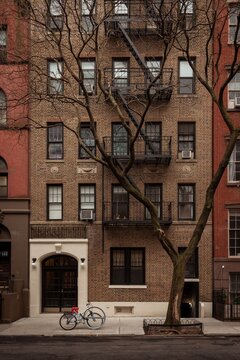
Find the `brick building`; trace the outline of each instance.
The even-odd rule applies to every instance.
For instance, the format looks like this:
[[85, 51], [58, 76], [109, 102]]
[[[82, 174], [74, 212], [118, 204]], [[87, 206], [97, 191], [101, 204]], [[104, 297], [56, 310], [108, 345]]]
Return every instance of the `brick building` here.
[[28, 266], [29, 252], [28, 252], [30, 211], [29, 196], [29, 142], [28, 131], [25, 127], [28, 120], [28, 107], [24, 101], [28, 92], [28, 24], [21, 10], [13, 1], [9, 1], [6, 8], [6, 1], [0, 1], [0, 205], [3, 215], [0, 225], [0, 289], [2, 302], [1, 313], [1, 318], [6, 321], [11, 321], [28, 314], [28, 285], [29, 275]]
[[[113, 95], [133, 131], [143, 115], [147, 87], [159, 72], [164, 56], [164, 42], [162, 38], [171, 30], [172, 22], [162, 8], [164, 30], [159, 23], [159, 0], [151, 6], [145, 1], [80, 1], [80, 8], [74, 9], [60, 1], [43, 1], [31, 1], [40, 20], [32, 25], [31, 37], [32, 71], [31, 76], [32, 96], [42, 100], [31, 104], [31, 118], [39, 125], [31, 134], [31, 190], [30, 283], [30, 315], [46, 312], [58, 312], [77, 304], [81, 307], [89, 300], [102, 306], [110, 316], [118, 313], [138, 315], [165, 315], [169, 294], [172, 270], [170, 260], [161, 246], [150, 223], [148, 211], [124, 190], [110, 170], [91, 158], [79, 144], [70, 128], [79, 130], [81, 137], [92, 153], [100, 157], [90, 126], [90, 116], [94, 119], [99, 140], [112, 160], [124, 164], [129, 158], [128, 136], [115, 106], [102, 95], [97, 81], [99, 77], [98, 68], [102, 69], [105, 89], [111, 87]], [[135, 147], [135, 161], [130, 174], [141, 190], [146, 193], [156, 206], [161, 223], [167, 234], [175, 243], [179, 251], [183, 251], [191, 235], [205, 199], [205, 191], [212, 174], [212, 104], [203, 87], [197, 82], [190, 67], [180, 51], [172, 48], [167, 58], [161, 75], [149, 92], [155, 99], [146, 113], [144, 126]], [[186, 271], [182, 310], [182, 316], [199, 316], [200, 303], [205, 307], [205, 316], [211, 316], [212, 282], [212, 227], [210, 218], [203, 235], [201, 242]], [[190, 2], [183, 12], [179, 2], [173, 10], [182, 13], [181, 26], [192, 26], [197, 18], [195, 3]], [[205, 51], [200, 38], [191, 45], [191, 55], [199, 70], [204, 66], [200, 55]], [[61, 52], [56, 46], [56, 39], [61, 45]], [[95, 35], [86, 41], [93, 30]], [[90, 102], [90, 112], [85, 98]], [[41, 26], [47, 22], [47, 30]]]
[[[223, 177], [215, 196], [214, 209], [214, 275], [215, 305], [214, 310], [215, 316], [226, 319], [233, 318], [233, 319], [240, 318], [240, 310], [236, 304], [239, 304], [240, 282], [240, 242], [239, 238], [240, 216], [240, 196], [239, 187], [240, 175], [239, 171], [240, 151], [240, 139], [238, 139], [232, 154], [228, 168]], [[234, 58], [234, 38], [237, 27], [237, 18], [240, 10], [238, 1], [224, 1], [221, 3], [225, 8], [225, 15], [229, 17], [225, 25], [222, 40], [222, 52], [221, 61], [219, 65], [221, 77], [220, 78], [220, 83], [224, 81], [230, 72], [230, 66]], [[215, 171], [229, 140], [229, 129], [224, 125], [219, 112], [214, 105], [214, 135], [213, 158]], [[239, 120], [239, 112], [240, 106], [238, 102], [240, 94], [239, 71], [231, 81], [228, 86], [224, 99], [227, 110], [234, 124], [237, 125]], [[218, 53], [218, 45], [216, 41], [214, 45], [214, 54]], [[226, 304], [224, 312], [224, 306], [218, 306], [219, 300], [221, 305]], [[238, 56], [237, 64], [240, 61]], [[217, 78], [217, 74], [215, 74], [215, 79]]]

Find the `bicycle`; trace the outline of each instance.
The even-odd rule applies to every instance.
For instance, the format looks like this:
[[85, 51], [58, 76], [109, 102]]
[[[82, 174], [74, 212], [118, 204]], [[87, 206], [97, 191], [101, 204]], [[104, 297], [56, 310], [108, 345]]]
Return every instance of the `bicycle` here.
[[[96, 312], [94, 312], [91, 310], [98, 307], [88, 307], [88, 309], [83, 313], [78, 312], [80, 308], [76, 307], [72, 307], [72, 309], [70, 313], [65, 313], [60, 317], [59, 322], [60, 325], [62, 329], [66, 330], [70, 330], [74, 329], [77, 325], [78, 323], [82, 323], [85, 324], [85, 322], [90, 329], [94, 329], [96, 330], [101, 328], [105, 321], [103, 317], [103, 316]], [[104, 314], [103, 310], [99, 308]]]
[[84, 311], [84, 315], [86, 318], [89, 312], [93, 312], [97, 313], [101, 315], [103, 319], [103, 323], [105, 323], [106, 319], [106, 315], [103, 309], [97, 306], [92, 305], [89, 301], [86, 305], [87, 309]]

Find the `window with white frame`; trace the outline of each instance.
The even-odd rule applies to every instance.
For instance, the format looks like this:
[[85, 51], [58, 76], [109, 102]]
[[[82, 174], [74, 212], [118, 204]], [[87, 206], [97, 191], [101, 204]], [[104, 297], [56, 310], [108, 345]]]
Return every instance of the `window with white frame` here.
[[50, 0], [48, 12], [48, 25], [51, 30], [61, 30], [63, 26], [63, 13], [64, 1], [66, 0]]
[[47, 185], [47, 198], [48, 202], [47, 203], [48, 208], [47, 209], [47, 214], [48, 220], [62, 220], [63, 200], [63, 188], [62, 184], [55, 184], [53, 185]]
[[240, 256], [240, 209], [233, 209], [229, 210], [229, 255], [232, 256]]
[[228, 167], [228, 181], [232, 183], [237, 183], [237, 185], [240, 181], [240, 139], [238, 139], [236, 143], [233, 151], [231, 155]]
[[48, 94], [52, 95], [63, 94], [63, 62], [60, 60], [48, 60]]
[[[159, 58], [146, 58], [145, 60], [147, 68], [148, 68], [153, 78], [154, 79], [159, 76], [159, 77], [154, 84], [154, 86], [150, 89], [150, 93], [154, 93], [157, 91], [153, 88], [156, 86], [161, 84], [161, 75], [160, 77], [161, 59]], [[152, 83], [151, 82], [147, 77], [146, 79], [146, 86], [148, 86]]]
[[95, 217], [95, 208], [96, 204], [95, 197], [95, 184], [90, 184], [92, 185], [86, 184], [87, 185], [83, 184], [79, 185], [79, 210], [80, 220], [88, 218], [93, 220]]
[[188, 30], [192, 28], [194, 24], [195, 20], [195, 1], [193, 0], [180, 0], [179, 2], [180, 18], [181, 22], [180, 23], [182, 28]]
[[194, 220], [195, 218], [195, 185], [189, 184], [179, 184], [178, 187], [178, 219], [181, 220]]
[[59, 159], [63, 159], [63, 124], [61, 123], [48, 123], [47, 136], [47, 153], [48, 159], [54, 159], [58, 160]]
[[126, 28], [129, 26], [128, 20], [129, 16], [129, 0], [115, 0], [114, 3], [114, 15], [115, 13], [114, 19], [115, 19], [120, 22], [123, 27]]
[[8, 195], [8, 168], [6, 163], [4, 159], [0, 157], [0, 197], [7, 197]]
[[113, 59], [113, 81], [114, 87], [120, 90], [122, 94], [123, 93], [128, 93], [129, 77], [129, 59]]
[[5, 25], [0, 25], [0, 63], [5, 63], [7, 60], [7, 26]]
[[[179, 59], [179, 94], [191, 94], [195, 93], [195, 77], [193, 71], [193, 70], [187, 60], [183, 59]], [[192, 60], [193, 64], [195, 61], [196, 60]]]
[[240, 12], [240, 5], [238, 4], [231, 4], [229, 8], [229, 43], [232, 44], [234, 43], [235, 36], [238, 43], [240, 40], [240, 24], [238, 19]]
[[[81, 69], [83, 77], [83, 84], [88, 95], [95, 95], [96, 93], [96, 66], [95, 59], [81, 59], [80, 62]], [[84, 89], [80, 88], [80, 94], [83, 94], [83, 90]]]
[[82, 22], [82, 27], [85, 32], [90, 33], [94, 30], [95, 23], [94, 18], [94, 16], [96, 12], [96, 0], [81, 0]]
[[228, 85], [228, 108], [231, 109], [239, 109], [240, 107], [240, 72], [237, 72], [233, 78]]
[[7, 114], [7, 103], [5, 94], [1, 89], [0, 91], [0, 126], [2, 125], [6, 125], [7, 119], [6, 112]]

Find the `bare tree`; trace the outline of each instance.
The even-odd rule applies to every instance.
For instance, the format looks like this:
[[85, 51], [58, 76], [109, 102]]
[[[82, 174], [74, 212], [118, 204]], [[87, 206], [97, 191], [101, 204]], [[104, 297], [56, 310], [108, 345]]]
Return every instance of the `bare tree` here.
[[[166, 324], [178, 324], [180, 320], [180, 308], [184, 282], [184, 274], [187, 262], [193, 254], [199, 243], [213, 206], [214, 194], [225, 170], [239, 134], [240, 128], [235, 124], [227, 110], [224, 97], [228, 85], [239, 70], [238, 40], [239, 18], [231, 56], [228, 78], [221, 77], [221, 65], [222, 49], [224, 45], [227, 20], [229, 15], [226, 2], [209, 0], [203, 1], [140, 1], [135, 3], [136, 19], [130, 26], [127, 14], [127, 3], [123, 1], [97, 1], [57, 0], [49, 2], [48, 0], [33, 0], [28, 3], [27, 9], [31, 24], [31, 79], [30, 86], [32, 107], [41, 102], [50, 103], [65, 127], [77, 137], [81, 147], [91, 158], [110, 170], [125, 190], [142, 204], [149, 211], [157, 239], [170, 257], [173, 267], [172, 283], [166, 319]], [[150, 109], [155, 106], [155, 100], [170, 96], [177, 83], [173, 83], [172, 72], [167, 66], [171, 52], [179, 52], [187, 60], [198, 80], [205, 88], [222, 115], [222, 120], [229, 129], [229, 140], [226, 150], [217, 170], [207, 188], [205, 202], [186, 250], [179, 254], [176, 246], [161, 225], [157, 211], [153, 203], [141, 190], [131, 174], [136, 158], [137, 144], [140, 136], [143, 139], [150, 153], [155, 154], [154, 144], [144, 131], [144, 126]], [[125, 162], [111, 156], [96, 126], [98, 107], [111, 103], [111, 110], [118, 114], [118, 118], [128, 137], [129, 154]], [[116, 68], [115, 76], [105, 67], [109, 40], [114, 34], [117, 47], [122, 41], [126, 44], [141, 71], [136, 72], [134, 88], [129, 88], [125, 80], [125, 70], [123, 65]], [[134, 29], [139, 32], [152, 31], [161, 43], [161, 66], [147, 65], [128, 34], [134, 34]], [[80, 134], [80, 126], [83, 118], [88, 120], [98, 152], [94, 154]], [[201, 42], [205, 64], [200, 70], [192, 60], [191, 54], [196, 42]], [[82, 59], [94, 57], [97, 71], [97, 89], [93, 68], [86, 69]], [[74, 124], [63, 119], [61, 109], [63, 104], [69, 108], [73, 117], [78, 120]], [[42, 128], [47, 126], [31, 118], [32, 126]], [[46, 72], [45, 53], [51, 59]], [[142, 84], [141, 94], [145, 97], [139, 96], [139, 88]]]

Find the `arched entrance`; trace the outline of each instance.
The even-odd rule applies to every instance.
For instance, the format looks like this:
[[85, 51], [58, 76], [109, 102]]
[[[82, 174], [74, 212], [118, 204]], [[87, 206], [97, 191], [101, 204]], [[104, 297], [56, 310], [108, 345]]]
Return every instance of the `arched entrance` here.
[[11, 237], [10, 233], [6, 227], [1, 224], [0, 225], [0, 287], [7, 287], [9, 281], [11, 277], [11, 243], [10, 241]]
[[77, 260], [72, 257], [64, 255], [53, 255], [43, 261], [42, 266], [42, 312], [60, 312], [69, 310], [73, 306], [77, 305], [77, 287], [78, 265]]

